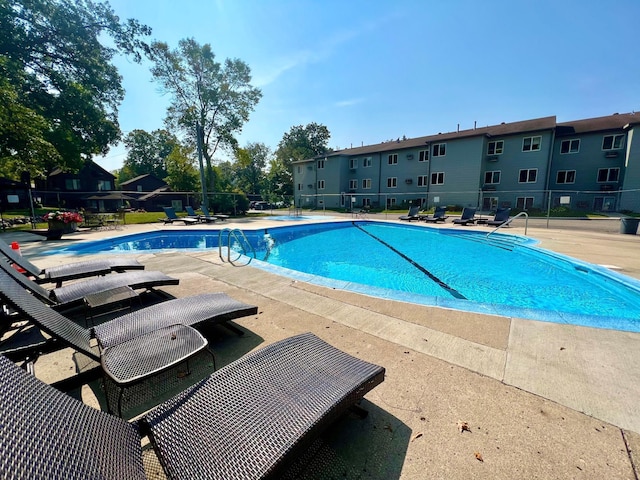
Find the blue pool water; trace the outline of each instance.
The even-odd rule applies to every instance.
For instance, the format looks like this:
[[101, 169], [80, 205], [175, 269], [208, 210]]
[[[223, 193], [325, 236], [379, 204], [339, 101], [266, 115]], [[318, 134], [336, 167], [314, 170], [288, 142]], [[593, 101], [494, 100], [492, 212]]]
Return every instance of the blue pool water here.
[[[244, 231], [251, 247], [232, 239], [230, 247], [238, 252], [256, 253], [252, 265], [307, 281], [383, 297], [461, 310], [640, 332], [640, 281], [618, 274], [607, 269], [537, 248], [532, 240], [512, 235], [494, 234], [487, 238], [486, 233], [449, 229], [436, 229], [379, 222], [360, 221], [297, 225]], [[177, 231], [172, 230], [133, 235], [75, 245], [66, 249], [61, 253], [80, 253], [140, 251], [161, 251], [169, 249], [218, 249], [219, 231]]]

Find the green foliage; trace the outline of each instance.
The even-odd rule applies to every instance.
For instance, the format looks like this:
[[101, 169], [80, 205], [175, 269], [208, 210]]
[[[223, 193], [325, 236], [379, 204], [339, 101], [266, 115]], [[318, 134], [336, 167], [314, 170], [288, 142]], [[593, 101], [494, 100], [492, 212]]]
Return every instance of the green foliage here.
[[266, 181], [266, 187], [263, 193], [263, 197], [268, 198], [281, 198], [293, 196], [293, 185], [292, 170], [286, 166], [283, 162], [277, 159], [271, 161], [269, 172]]
[[[109, 145], [119, 140], [120, 132], [117, 120], [117, 108], [123, 97], [121, 78], [116, 68], [110, 62], [116, 53], [131, 54], [138, 62], [147, 47], [140, 38], [150, 34], [150, 29], [134, 20], [121, 22], [107, 3], [95, 3], [90, 0], [79, 2], [68, 0], [0, 0], [0, 144], [0, 164], [16, 171], [29, 170], [33, 177], [42, 176], [58, 166], [66, 170], [77, 170], [91, 155], [107, 153]], [[100, 43], [107, 36], [114, 45], [108, 48]]]
[[244, 148], [235, 149], [235, 162], [232, 166], [235, 187], [241, 191], [250, 194], [259, 194], [265, 185], [266, 176], [264, 171], [269, 160], [272, 155], [271, 150], [264, 143], [250, 143]]
[[233, 135], [240, 132], [262, 95], [260, 90], [251, 85], [250, 66], [238, 59], [227, 59], [222, 63], [217, 62], [209, 44], [200, 45], [193, 39], [184, 39], [179, 42], [178, 50], [171, 50], [167, 44], [162, 42], [153, 42], [148, 56], [153, 62], [151, 73], [163, 91], [172, 97], [165, 121], [170, 131], [182, 131], [197, 144], [202, 145], [202, 153], [206, 163], [208, 180], [213, 188], [215, 182], [215, 173], [213, 169], [212, 158], [218, 147], [234, 147], [238, 144]]
[[155, 130], [150, 133], [140, 129], [137, 129], [130, 132], [124, 139], [124, 144], [128, 150], [127, 157], [123, 163], [124, 174], [119, 175], [119, 182], [128, 180], [144, 174], [152, 174], [158, 178], [163, 179], [168, 175], [167, 157], [179, 146], [179, 142], [176, 136], [165, 130]]
[[293, 161], [308, 159], [331, 152], [327, 145], [330, 138], [330, 132], [326, 126], [314, 122], [304, 126], [300, 125], [291, 127], [290, 131], [284, 134], [283, 139], [281, 140], [275, 153], [277, 160], [281, 162], [286, 169], [291, 170]]
[[176, 145], [166, 159], [166, 163], [168, 175], [165, 180], [170, 187], [175, 191], [197, 191], [199, 184], [199, 173], [194, 164], [193, 155], [193, 149], [184, 146]]

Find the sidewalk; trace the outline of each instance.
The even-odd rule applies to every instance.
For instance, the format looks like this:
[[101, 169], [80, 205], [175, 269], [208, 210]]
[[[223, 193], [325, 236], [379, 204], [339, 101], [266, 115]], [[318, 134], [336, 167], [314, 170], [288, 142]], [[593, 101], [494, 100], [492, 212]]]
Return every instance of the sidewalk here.
[[[640, 462], [640, 334], [594, 329], [519, 319], [473, 314], [390, 301], [309, 285], [249, 267], [237, 268], [219, 262], [217, 251], [188, 254], [143, 254], [138, 257], [149, 268], [180, 278], [180, 285], [164, 289], [176, 297], [203, 291], [224, 291], [237, 299], [260, 306], [258, 315], [235, 322], [248, 332], [241, 339], [220, 328], [210, 339], [221, 366], [251, 349], [308, 330], [339, 348], [387, 368], [386, 381], [367, 396], [368, 419], [344, 416], [328, 434], [328, 452], [332, 465], [348, 471], [347, 478], [380, 479], [467, 478], [612, 478], [637, 479]], [[529, 224], [528, 235], [541, 241], [540, 246], [590, 262], [608, 265], [627, 275], [640, 278], [640, 237], [598, 230], [539, 228]], [[75, 372], [71, 352], [64, 351], [41, 358], [36, 364], [36, 374], [47, 382]], [[60, 243], [161, 228], [161, 225], [127, 226], [123, 231], [76, 234], [58, 242], [27, 242], [24, 235], [19, 240], [24, 254], [31, 256]], [[80, 392], [85, 402], [99, 407], [99, 389], [89, 385]], [[267, 219], [227, 223], [223, 226], [245, 228], [270, 225]], [[43, 267], [64, 262], [61, 256], [37, 257], [37, 263]], [[314, 478], [331, 478], [328, 469], [319, 471]], [[459, 432], [459, 422], [467, 422], [470, 431]], [[508, 233], [523, 233], [523, 226], [516, 225]]]

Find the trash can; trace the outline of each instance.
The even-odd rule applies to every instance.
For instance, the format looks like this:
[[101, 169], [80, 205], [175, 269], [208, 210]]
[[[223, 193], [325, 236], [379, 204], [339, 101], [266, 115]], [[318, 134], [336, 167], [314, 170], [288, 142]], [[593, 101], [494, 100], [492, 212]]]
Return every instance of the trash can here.
[[629, 217], [631, 218], [621, 218], [620, 233], [625, 234], [631, 234], [635, 235], [637, 233], [638, 227], [640, 223], [640, 218], [635, 218]]

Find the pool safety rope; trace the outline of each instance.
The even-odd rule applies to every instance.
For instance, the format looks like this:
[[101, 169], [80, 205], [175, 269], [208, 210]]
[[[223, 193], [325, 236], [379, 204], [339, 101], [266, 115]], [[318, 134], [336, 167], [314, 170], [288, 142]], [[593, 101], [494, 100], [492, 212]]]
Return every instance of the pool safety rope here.
[[426, 275], [433, 281], [448, 292], [455, 298], [466, 300], [466, 297], [456, 290], [445, 283], [421, 265], [392, 246], [380, 238], [369, 232], [354, 222], [352, 222], [354, 226], [360, 230], [385, 246], [418, 269]]

